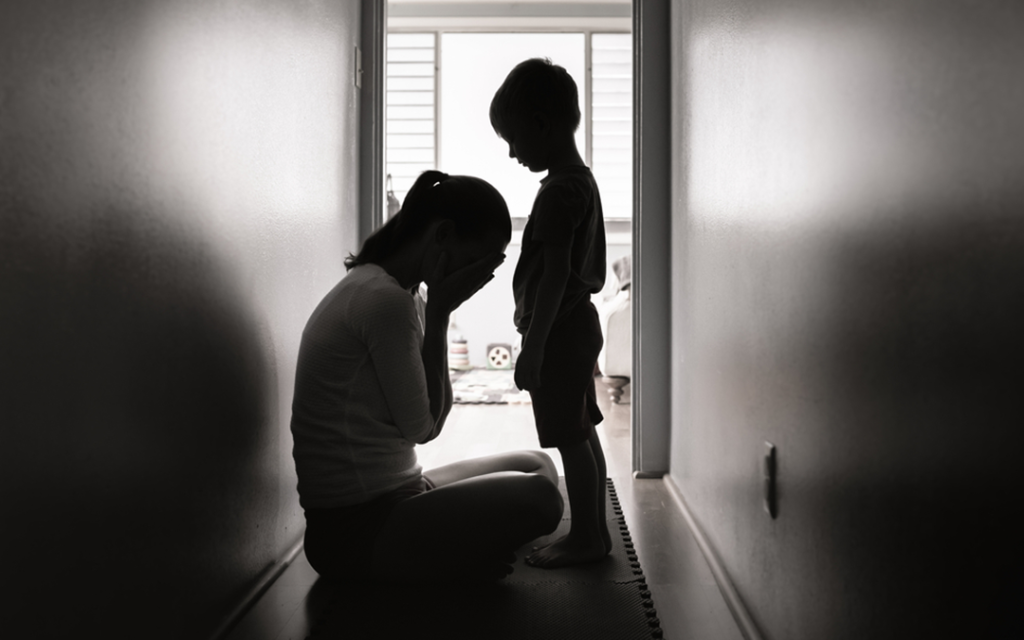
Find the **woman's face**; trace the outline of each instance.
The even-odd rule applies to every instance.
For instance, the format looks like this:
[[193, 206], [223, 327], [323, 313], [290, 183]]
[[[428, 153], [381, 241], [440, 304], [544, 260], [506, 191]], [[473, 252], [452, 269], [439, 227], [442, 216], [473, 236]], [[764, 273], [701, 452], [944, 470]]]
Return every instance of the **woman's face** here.
[[442, 248], [448, 255], [448, 265], [446, 271], [446, 275], [472, 264], [484, 258], [493, 253], [503, 253], [508, 243], [497, 233], [481, 238], [467, 240], [454, 235]]

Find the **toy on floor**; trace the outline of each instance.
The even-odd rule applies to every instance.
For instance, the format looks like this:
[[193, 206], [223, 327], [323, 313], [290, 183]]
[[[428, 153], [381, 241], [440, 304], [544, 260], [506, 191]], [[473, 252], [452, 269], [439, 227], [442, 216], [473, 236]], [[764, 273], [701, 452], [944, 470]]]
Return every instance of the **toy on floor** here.
[[489, 344], [487, 348], [487, 362], [486, 366], [488, 369], [501, 370], [512, 369], [512, 350], [511, 345], [503, 343]]
[[455, 315], [452, 314], [448, 332], [448, 359], [449, 369], [454, 370], [470, 370], [468, 343], [455, 322]]

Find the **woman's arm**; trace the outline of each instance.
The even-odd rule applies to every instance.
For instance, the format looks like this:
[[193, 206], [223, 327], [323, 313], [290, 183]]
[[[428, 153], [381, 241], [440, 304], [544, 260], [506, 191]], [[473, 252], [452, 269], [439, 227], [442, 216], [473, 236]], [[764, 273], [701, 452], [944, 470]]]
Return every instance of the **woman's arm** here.
[[427, 302], [425, 318], [425, 331], [422, 354], [423, 365], [425, 374], [431, 415], [434, 421], [434, 427], [429, 435], [423, 442], [429, 442], [439, 435], [452, 406], [452, 393], [450, 379], [448, 372], [447, 343], [447, 333], [450, 317], [449, 313]]
[[436, 421], [430, 412], [431, 400], [423, 355], [425, 344], [425, 320], [417, 309], [418, 305], [408, 292], [397, 288], [372, 290], [349, 306], [348, 317], [358, 328], [360, 338], [364, 341], [392, 420], [404, 438], [420, 444], [433, 436]]
[[423, 363], [427, 384], [431, 416], [435, 420], [434, 428], [425, 442], [436, 438], [440, 433], [452, 405], [452, 391], [448, 370], [447, 347], [447, 333], [451, 313], [493, 278], [493, 271], [504, 261], [504, 255], [499, 253], [493, 254], [450, 274], [446, 273], [448, 258], [447, 253], [442, 253], [428, 283], [428, 296], [425, 314], [425, 331], [423, 347]]

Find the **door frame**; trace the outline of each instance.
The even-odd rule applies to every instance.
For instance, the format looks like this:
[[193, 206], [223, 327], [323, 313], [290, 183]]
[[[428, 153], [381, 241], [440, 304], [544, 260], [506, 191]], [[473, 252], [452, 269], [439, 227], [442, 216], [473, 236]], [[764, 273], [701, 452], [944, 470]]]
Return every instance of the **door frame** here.
[[359, 79], [359, 170], [358, 246], [377, 229], [383, 219], [384, 197], [385, 55], [387, 20], [387, 0], [360, 0], [360, 45], [357, 49], [357, 68], [353, 71]]
[[671, 427], [671, 190], [670, 33], [670, 0], [633, 0], [634, 75], [634, 179], [632, 307], [633, 317], [632, 466], [635, 477], [658, 478], [668, 473]]

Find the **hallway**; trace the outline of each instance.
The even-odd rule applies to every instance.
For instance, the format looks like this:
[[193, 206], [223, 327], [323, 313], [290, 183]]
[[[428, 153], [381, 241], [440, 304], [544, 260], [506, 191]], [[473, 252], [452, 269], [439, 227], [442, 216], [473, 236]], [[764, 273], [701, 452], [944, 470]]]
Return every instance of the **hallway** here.
[[[655, 354], [662, 369], [640, 377], [668, 388], [634, 404], [665, 436], [652, 442], [668, 473], [734, 589], [744, 636], [769, 640], [884, 640], [1023, 637], [1024, 511], [1022, 369], [1024, 354], [1024, 3], [1014, 0], [968, 3], [951, 0], [638, 0], [632, 6], [649, 19], [632, 76], [658, 92], [639, 96], [666, 116], [654, 135], [638, 136], [640, 166], [661, 171], [638, 180], [636, 264], [664, 255], [633, 273], [641, 367]], [[299, 342], [311, 311], [344, 274], [343, 259], [370, 233], [383, 178], [364, 124], [372, 120], [375, 34], [382, 33], [385, 1], [41, 0], [0, 4], [0, 321], [0, 547], [5, 564], [0, 613], [8, 638], [96, 636], [156, 640], [206, 639], [299, 541], [303, 528], [289, 428]], [[724, 606], [663, 482], [630, 480], [624, 421], [612, 414], [604, 431], [620, 496], [669, 639], [736, 638]], [[300, 636], [311, 575], [299, 559], [246, 621], [274, 637]], [[507, 425], [480, 425], [490, 407], [463, 407], [431, 463], [481, 451], [485, 441], [518, 448], [526, 437]], [[764, 510], [766, 442], [777, 447], [777, 517]], [[658, 41], [665, 75], [646, 82]]]
[[[630, 405], [610, 404], [606, 386], [598, 379], [598, 400], [606, 419], [598, 429], [607, 457], [609, 475], [613, 480], [648, 583], [666, 640], [739, 640], [743, 639], [676, 502], [664, 479], [633, 479], [630, 470]], [[512, 450], [537, 448], [531, 405], [476, 405], [455, 404], [439, 440], [417, 449], [421, 463], [426, 469], [469, 457]], [[226, 636], [224, 640], [303, 640], [320, 617], [316, 614], [328, 604], [309, 592], [318, 577], [300, 551], [293, 562]], [[561, 463], [555, 450], [550, 452], [561, 473]], [[381, 625], [381, 638], [386, 638], [387, 626]]]

